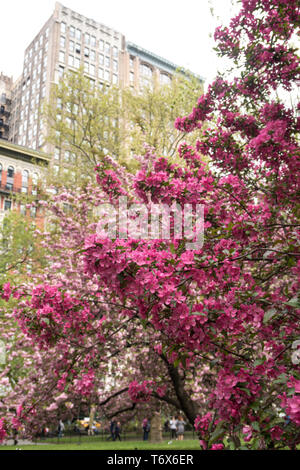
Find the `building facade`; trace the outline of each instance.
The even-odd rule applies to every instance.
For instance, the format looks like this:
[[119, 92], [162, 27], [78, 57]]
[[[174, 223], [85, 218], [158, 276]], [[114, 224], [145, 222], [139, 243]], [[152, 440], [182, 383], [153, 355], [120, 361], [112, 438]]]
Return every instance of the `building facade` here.
[[77, 71], [82, 66], [86, 75], [94, 85], [100, 88], [111, 84], [123, 87], [129, 86], [137, 90], [142, 86], [156, 80], [161, 83], [168, 83], [177, 68], [176, 65], [134, 44], [127, 42], [124, 35], [102, 24], [81, 15], [57, 2], [53, 14], [25, 50], [23, 69], [22, 75], [14, 86], [13, 99], [13, 111], [11, 121], [11, 128], [9, 140], [14, 143], [34, 149], [42, 149], [47, 153], [54, 154], [54, 148], [44, 142], [48, 130], [42, 126], [41, 109], [44, 100], [49, 100], [52, 83], [57, 84], [67, 70]]
[[0, 138], [3, 139], [8, 140], [9, 136], [9, 127], [11, 112], [11, 103], [12, 93], [13, 81], [12, 77], [8, 77], [1, 72], [0, 77]]
[[36, 151], [13, 144], [0, 138], [0, 223], [1, 223], [7, 211], [14, 210], [20, 211], [24, 215], [29, 216], [34, 219], [36, 219], [37, 225], [41, 225], [43, 221], [43, 215], [39, 210], [33, 207], [30, 209], [26, 208], [26, 204], [22, 202], [21, 198], [15, 197], [22, 194], [38, 198], [39, 186], [40, 182], [44, 179], [44, 175], [49, 163], [49, 157], [41, 152]]

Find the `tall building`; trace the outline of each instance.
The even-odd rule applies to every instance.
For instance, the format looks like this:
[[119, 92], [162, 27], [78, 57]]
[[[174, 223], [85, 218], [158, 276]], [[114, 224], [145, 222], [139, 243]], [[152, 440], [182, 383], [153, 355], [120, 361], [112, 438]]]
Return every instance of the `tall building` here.
[[9, 125], [11, 110], [11, 100], [13, 81], [12, 77], [8, 77], [1, 72], [0, 77], [0, 138], [7, 140], [9, 137]]
[[176, 65], [138, 46], [126, 41], [124, 35], [104, 25], [77, 13], [57, 2], [53, 14], [26, 49], [22, 75], [14, 87], [13, 112], [11, 122], [10, 140], [14, 143], [34, 149], [42, 149], [49, 153], [54, 153], [53, 147], [48, 145], [44, 146], [46, 129], [43, 129], [41, 117], [41, 106], [44, 99], [49, 100], [51, 85], [58, 82], [67, 70], [77, 70], [81, 67], [94, 85], [100, 88], [107, 84], [117, 84], [122, 87], [128, 86], [137, 89], [142, 85], [156, 79], [163, 83], [168, 83], [177, 67]]

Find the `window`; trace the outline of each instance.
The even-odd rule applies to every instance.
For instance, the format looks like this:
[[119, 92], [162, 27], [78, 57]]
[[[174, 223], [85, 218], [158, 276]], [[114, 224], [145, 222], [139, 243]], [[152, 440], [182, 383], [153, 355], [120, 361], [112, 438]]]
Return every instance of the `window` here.
[[85, 47], [84, 49], [84, 53], [85, 57], [89, 57], [89, 48]]
[[108, 54], [110, 53], [110, 44], [109, 43], [105, 43], [105, 53]]
[[91, 50], [90, 53], [90, 57], [91, 61], [95, 62], [96, 60], [96, 54], [95, 50]]
[[99, 54], [99, 65], [104, 65], [104, 58], [103, 54]]
[[77, 40], [81, 40], [81, 31], [78, 29], [76, 29], [76, 38]]
[[113, 56], [116, 58], [118, 58], [118, 49], [115, 45], [113, 48]]
[[88, 62], [84, 62], [84, 71], [87, 73], [89, 73], [89, 63]]
[[26, 206], [23, 204], [21, 204], [20, 207], [20, 211], [21, 215], [26, 216]]
[[85, 33], [84, 40], [85, 40], [85, 44], [88, 45], [90, 44], [90, 37], [89, 33]]
[[62, 51], [60, 51], [59, 54], [59, 61], [61, 62], [65, 62], [65, 53]]
[[104, 49], [104, 41], [101, 39], [99, 42], [99, 49], [103, 51]]
[[134, 68], [134, 57], [132, 56], [130, 56], [130, 68]]
[[70, 152], [69, 151], [65, 151], [64, 158], [66, 162], [69, 162], [70, 160]]
[[12, 205], [12, 201], [10, 200], [5, 200], [4, 203], [4, 209], [5, 211], [10, 210], [11, 210]]
[[115, 60], [113, 62], [113, 69], [116, 73], [118, 70], [118, 62], [119, 61]]
[[59, 160], [60, 158], [60, 149], [57, 147], [56, 146], [54, 153], [54, 158], [55, 160]]
[[33, 174], [32, 181], [33, 186], [36, 186], [38, 183], [38, 173], [34, 172], [36, 173]]
[[80, 58], [76, 57], [75, 58], [74, 66], [77, 68], [81, 67], [80, 66]]
[[75, 49], [76, 53], [80, 54], [81, 52], [81, 45], [78, 43], [76, 43], [76, 48]]
[[74, 56], [70, 55], [69, 54], [69, 58], [68, 62], [69, 66], [74, 66]]
[[70, 26], [70, 37], [73, 37], [74, 39], [75, 35], [75, 30], [74, 26]]
[[60, 46], [61, 48], [65, 48], [66, 42], [66, 40], [64, 36], [61, 36], [60, 39]]
[[107, 55], [105, 58], [105, 67], [109, 68], [110, 66], [110, 59]]
[[66, 32], [66, 23], [62, 22], [61, 25], [61, 33], [65, 34]]
[[151, 68], [147, 65], [145, 64], [141, 64], [140, 69], [141, 75], [146, 76], [144, 77], [152, 78], [152, 73], [153, 73]]
[[107, 70], [105, 70], [104, 79], [107, 81], [111, 80], [110, 79], [110, 72]]
[[59, 78], [62, 78], [64, 73], [64, 67], [60, 66], [59, 66], [58, 70]]
[[160, 80], [161, 84], [167, 84], [167, 85], [171, 83], [171, 79], [170, 76], [164, 73], [161, 73], [160, 76]]
[[28, 191], [29, 172], [27, 170], [23, 170], [22, 175], [22, 191], [23, 193], [27, 193]]
[[90, 74], [94, 76], [95, 76], [95, 65], [94, 64], [90, 64]]
[[30, 211], [30, 216], [31, 218], [35, 218], [37, 213], [37, 208], [33, 206], [31, 206]]
[[95, 36], [91, 36], [91, 45], [92, 47], [96, 47], [96, 37]]
[[14, 168], [11, 166], [9, 166], [7, 172], [7, 178], [14, 178]]
[[69, 52], [74, 52], [75, 48], [75, 44], [73, 40], [72, 42], [70, 39], [69, 44]]
[[99, 68], [99, 75], [98, 73], [99, 78], [104, 78], [104, 69], [103, 68]]
[[45, 32], [45, 37], [48, 38], [49, 32], [49, 27], [48, 27]]
[[7, 172], [7, 176], [6, 189], [11, 190], [13, 190], [14, 180], [14, 168], [11, 166], [9, 166]]
[[112, 83], [116, 85], [118, 82], [118, 75], [114, 74], [113, 73], [113, 78]]

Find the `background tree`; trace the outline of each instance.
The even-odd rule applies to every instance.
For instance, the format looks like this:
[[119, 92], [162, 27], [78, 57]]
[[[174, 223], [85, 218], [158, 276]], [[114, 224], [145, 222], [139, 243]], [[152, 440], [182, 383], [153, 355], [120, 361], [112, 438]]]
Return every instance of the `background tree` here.
[[[44, 112], [45, 123], [49, 129], [49, 140], [56, 148], [54, 158], [54, 166], [60, 162], [62, 169], [59, 174], [58, 180], [62, 185], [79, 178], [82, 182], [88, 177], [94, 177], [94, 167], [107, 155], [113, 156], [122, 164], [135, 171], [138, 166], [134, 156], [144, 153], [144, 143], [155, 147], [158, 153], [172, 158], [178, 158], [175, 154], [179, 142], [186, 137], [190, 143], [195, 141], [192, 135], [185, 136], [174, 127], [174, 121], [178, 114], [183, 114], [187, 112], [202, 91], [202, 83], [196, 78], [189, 74], [177, 73], [169, 85], [160, 85], [156, 83], [151, 87], [143, 87], [138, 93], [130, 88], [126, 89], [121, 89], [114, 86], [103, 86], [102, 89], [94, 87], [81, 69], [77, 72], [69, 72], [59, 83], [53, 87], [49, 103], [45, 105]], [[55, 172], [50, 177], [51, 182], [57, 180]]]

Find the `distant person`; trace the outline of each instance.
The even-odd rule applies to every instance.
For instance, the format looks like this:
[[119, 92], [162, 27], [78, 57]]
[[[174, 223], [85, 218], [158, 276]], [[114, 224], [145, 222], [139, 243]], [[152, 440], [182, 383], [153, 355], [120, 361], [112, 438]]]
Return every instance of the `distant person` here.
[[16, 429], [13, 430], [13, 435], [14, 445], [17, 445], [18, 443], [18, 430]]
[[113, 441], [116, 441], [114, 440], [119, 439], [121, 442], [121, 435], [120, 437], [121, 431], [121, 423], [118, 421], [116, 424], [115, 428]]
[[170, 420], [169, 425], [171, 433], [171, 439], [176, 438], [177, 440], [177, 420], [175, 416], [173, 416]]
[[180, 415], [177, 421], [177, 430], [178, 440], [183, 440], [184, 436], [186, 422], [184, 421], [183, 416]]
[[111, 440], [116, 440], [114, 439], [115, 435], [115, 431], [116, 425], [117, 424], [115, 420], [113, 418], [110, 423], [110, 433], [111, 435], [106, 439], [108, 440], [113, 439]]
[[164, 432], [168, 432], [169, 430], [169, 422], [167, 419], [164, 423]]
[[148, 438], [150, 430], [150, 422], [148, 418], [145, 418], [143, 421], [142, 425], [143, 431], [143, 440], [146, 441], [148, 440]]
[[63, 433], [65, 428], [64, 425], [63, 421], [61, 420], [60, 419], [58, 426], [58, 436], [59, 438], [63, 437]]

